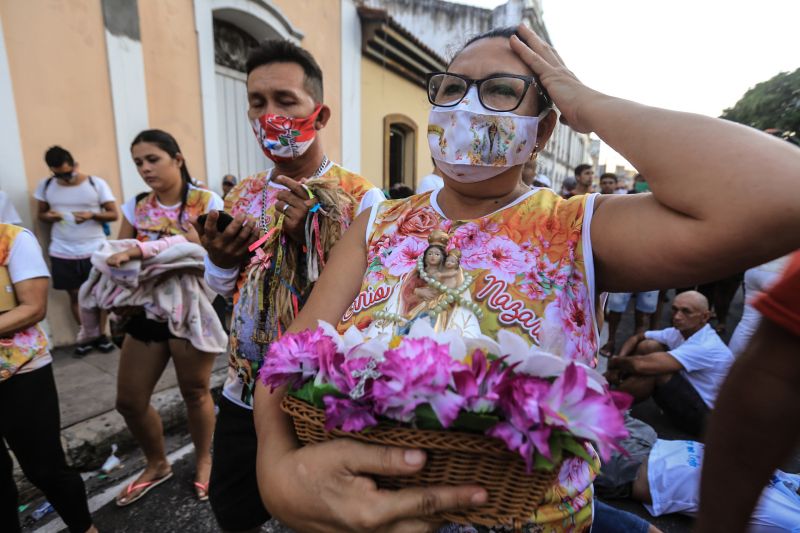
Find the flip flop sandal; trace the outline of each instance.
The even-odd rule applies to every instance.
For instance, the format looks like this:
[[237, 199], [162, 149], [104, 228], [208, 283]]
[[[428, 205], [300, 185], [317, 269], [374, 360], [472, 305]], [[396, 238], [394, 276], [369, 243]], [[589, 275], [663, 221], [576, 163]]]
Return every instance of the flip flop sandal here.
[[120, 507], [124, 507], [134, 503], [143, 497], [151, 490], [169, 479], [173, 476], [173, 472], [169, 472], [167, 475], [147, 482], [143, 482], [136, 484], [132, 481], [126, 489], [123, 498], [127, 498], [134, 491], [142, 489], [136, 496], [123, 502], [121, 502], [119, 498], [115, 499], [116, 505]]
[[196, 481], [194, 483], [196, 495], [199, 501], [206, 501], [209, 499], [208, 490], [210, 482], [203, 483]]

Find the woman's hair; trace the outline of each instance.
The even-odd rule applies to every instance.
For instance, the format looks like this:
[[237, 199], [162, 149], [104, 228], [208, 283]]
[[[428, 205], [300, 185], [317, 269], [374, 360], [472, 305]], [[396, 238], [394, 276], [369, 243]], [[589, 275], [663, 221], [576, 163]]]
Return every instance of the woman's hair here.
[[[469, 39], [453, 56], [448, 65], [448, 70], [456, 58], [470, 45], [478, 41], [491, 38], [500, 38], [509, 39], [513, 36], [517, 36], [518, 38], [522, 39], [517, 30], [517, 26], [509, 26], [507, 27], [495, 28], [480, 34], [478, 34]], [[537, 86], [542, 90], [537, 95], [537, 105], [540, 112], [552, 105], [549, 96], [539, 80], [538, 76], [534, 72], [533, 76]]]
[[[156, 129], [149, 129], [141, 132], [136, 136], [131, 144], [131, 150], [136, 145], [144, 142], [154, 144], [167, 153], [174, 160], [179, 153], [182, 155], [180, 148], [175, 138], [170, 134], [162, 130]], [[182, 220], [185, 212], [186, 203], [190, 186], [193, 182], [188, 170], [185, 158], [184, 157], [180, 169], [183, 186], [181, 196], [181, 203], [178, 215], [177, 222], [180, 229], [184, 229]]]

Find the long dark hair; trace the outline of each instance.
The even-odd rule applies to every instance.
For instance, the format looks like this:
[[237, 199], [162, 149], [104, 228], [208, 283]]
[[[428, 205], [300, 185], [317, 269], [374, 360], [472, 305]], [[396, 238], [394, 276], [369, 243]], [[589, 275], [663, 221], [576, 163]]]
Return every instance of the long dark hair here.
[[177, 221], [179, 229], [184, 230], [183, 221], [183, 216], [185, 212], [186, 203], [190, 187], [193, 181], [189, 172], [186, 161], [176, 140], [172, 135], [162, 130], [156, 129], [149, 129], [141, 132], [135, 137], [131, 144], [131, 151], [135, 145], [145, 142], [153, 144], [157, 146], [162, 150], [169, 154], [171, 158], [176, 159], [179, 153], [183, 158], [183, 163], [180, 168], [182, 183], [181, 203], [178, 215]]

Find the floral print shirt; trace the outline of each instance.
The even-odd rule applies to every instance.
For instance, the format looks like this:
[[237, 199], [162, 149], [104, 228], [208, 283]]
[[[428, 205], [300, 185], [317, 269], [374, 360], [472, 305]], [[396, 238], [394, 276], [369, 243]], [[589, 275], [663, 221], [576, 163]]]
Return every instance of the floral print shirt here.
[[155, 193], [151, 192], [139, 199], [133, 198], [124, 204], [122, 208], [123, 213], [128, 221], [136, 230], [137, 239], [141, 241], [151, 241], [172, 235], [183, 235], [187, 226], [190, 220], [210, 211], [223, 209], [223, 201], [216, 193], [190, 185], [180, 223], [177, 222], [180, 211], [180, 204], [169, 206], [162, 205], [158, 200]]
[[[229, 353], [230, 371], [224, 389], [225, 396], [238, 405], [248, 408], [252, 407], [252, 394], [256, 376], [265, 349], [250, 338], [258, 318], [254, 303], [241, 300], [242, 288], [246, 283], [253, 268], [259, 268], [258, 261], [252, 261], [241, 269], [234, 296], [233, 328], [231, 328]], [[262, 234], [275, 226], [279, 217], [276, 207], [277, 195], [284, 187], [270, 181], [270, 170], [247, 178], [228, 193], [225, 198], [225, 211], [232, 215], [245, 214], [260, 222], [263, 213], [266, 230], [262, 227]], [[371, 207], [377, 199], [385, 199], [382, 193], [370, 181], [335, 164], [330, 164], [320, 177], [338, 180], [341, 188], [358, 202], [361, 210]], [[344, 225], [348, 226], [358, 213], [344, 213]]]
[[[593, 306], [594, 282], [589, 227], [595, 197], [582, 195], [566, 201], [548, 189], [534, 189], [505, 208], [475, 220], [448, 220], [436, 203], [437, 191], [381, 204], [373, 208], [372, 220], [367, 232], [367, 271], [359, 294], [337, 326], [342, 333], [354, 325], [363, 331], [373, 325], [375, 314], [378, 310], [403, 315], [403, 288], [407, 279], [414, 275], [418, 257], [428, 248], [428, 237], [436, 229], [449, 235], [448, 249], [457, 248], [461, 251], [461, 268], [475, 279], [469, 290], [471, 298], [481, 309], [483, 316], [472, 315], [481, 332], [494, 338], [501, 329], [509, 330], [547, 351], [595, 367], [598, 339]], [[592, 483], [600, 467], [598, 455], [589, 447], [592, 463], [571, 457], [563, 463], [558, 479], [548, 491], [542, 504], [532, 518], [531, 531], [556, 532], [588, 531], [591, 523], [593, 490]]]
[[[48, 348], [48, 340], [40, 325], [36, 324], [25, 329], [18, 331], [11, 336], [0, 338], [0, 382], [4, 381], [19, 373], [30, 372], [48, 364], [52, 361]], [[0, 224], [0, 263], [3, 267], [8, 268], [15, 242], [22, 233], [28, 231], [21, 227], [8, 224]], [[14, 260], [28, 263], [27, 269], [31, 272], [28, 276], [39, 277], [48, 275], [40, 249], [36, 258], [20, 256]], [[34, 263], [41, 262], [40, 268]]]

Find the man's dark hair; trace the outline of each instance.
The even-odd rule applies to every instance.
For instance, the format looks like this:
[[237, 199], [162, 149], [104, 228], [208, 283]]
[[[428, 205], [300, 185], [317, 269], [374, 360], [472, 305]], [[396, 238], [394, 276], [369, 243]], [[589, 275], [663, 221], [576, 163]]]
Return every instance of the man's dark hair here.
[[618, 182], [618, 176], [614, 173], [605, 173], [600, 176], [600, 180], [602, 181], [603, 179], [608, 178], [613, 179], [614, 183]]
[[585, 170], [591, 169], [591, 165], [587, 164], [581, 164], [576, 167], [575, 166], [574, 172], [576, 177], [580, 176]]
[[71, 153], [59, 146], [53, 146], [46, 151], [44, 158], [48, 167], [53, 168], [57, 168], [65, 164], [74, 165], [74, 160]]
[[274, 63], [295, 63], [302, 67], [305, 75], [305, 88], [318, 104], [323, 101], [323, 75], [318, 63], [308, 51], [287, 40], [281, 39], [271, 39], [263, 41], [254, 49], [250, 53], [246, 62], [246, 71], [248, 76], [255, 68]]

